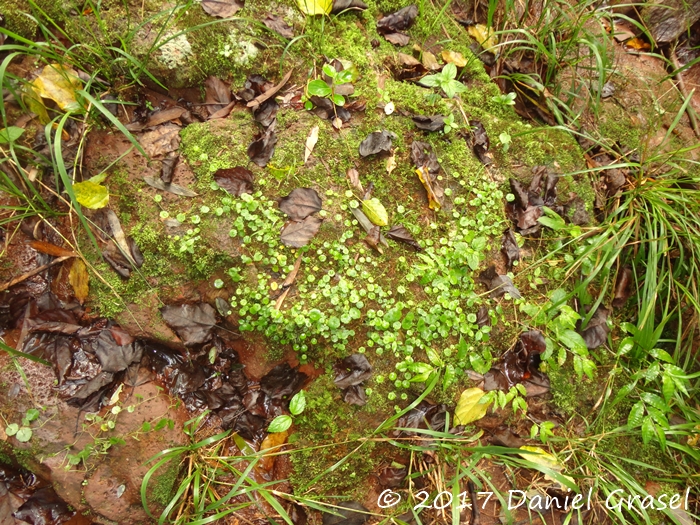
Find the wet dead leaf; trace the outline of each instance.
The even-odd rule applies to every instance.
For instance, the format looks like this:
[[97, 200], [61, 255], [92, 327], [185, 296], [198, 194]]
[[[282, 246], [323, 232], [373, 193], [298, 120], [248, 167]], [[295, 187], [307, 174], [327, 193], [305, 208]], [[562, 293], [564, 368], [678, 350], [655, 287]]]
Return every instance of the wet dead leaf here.
[[290, 194], [279, 201], [279, 208], [294, 221], [300, 221], [322, 209], [322, 201], [316, 190], [309, 188], [296, 188]]
[[197, 193], [189, 189], [179, 185], [173, 183], [167, 184], [161, 179], [153, 176], [144, 176], [143, 179], [149, 186], [153, 187], [162, 191], [166, 191], [173, 194], [181, 196], [189, 197], [193, 197], [197, 196]]
[[365, 10], [368, 6], [361, 0], [333, 0], [333, 4], [331, 14], [338, 14], [344, 11], [349, 9], [358, 10]]
[[308, 216], [302, 222], [290, 221], [281, 234], [281, 242], [285, 245], [290, 247], [299, 248], [304, 246], [309, 243], [318, 232], [323, 221], [319, 218], [315, 216]]
[[274, 126], [270, 126], [265, 132], [256, 135], [254, 141], [248, 146], [247, 153], [251, 161], [261, 167], [266, 166], [269, 161], [273, 156], [277, 139], [274, 129]]
[[39, 75], [31, 83], [36, 94], [43, 98], [51, 99], [57, 104], [59, 108], [65, 111], [76, 111], [80, 110], [80, 105], [77, 100], [76, 95], [77, 91], [82, 90], [82, 83], [79, 78], [77, 72], [60, 64], [49, 64], [44, 67]]
[[269, 127], [275, 120], [280, 105], [273, 99], [268, 99], [258, 106], [253, 108], [253, 118], [265, 128]]
[[511, 279], [506, 275], [499, 275], [496, 270], [495, 265], [491, 265], [488, 269], [480, 273], [478, 280], [487, 286], [487, 287], [491, 292], [490, 296], [495, 299], [501, 297], [507, 293], [514, 299], [518, 299], [521, 298], [521, 294], [514, 285]]
[[394, 33], [405, 30], [411, 27], [419, 13], [418, 8], [415, 4], [412, 4], [382, 18], [377, 21], [377, 31], [382, 34]]
[[610, 312], [610, 310], [600, 305], [589, 321], [585, 329], [580, 333], [588, 349], [591, 350], [595, 349], [603, 345], [607, 342], [607, 336], [610, 330], [607, 324], [607, 318]]
[[254, 190], [253, 186], [254, 178], [254, 174], [246, 168], [239, 166], [237, 167], [217, 170], [214, 175], [214, 180], [217, 185], [229, 193], [236, 196], [240, 196], [244, 193], [252, 194]]
[[417, 127], [422, 130], [429, 131], [441, 131], [444, 127], [444, 122], [445, 118], [441, 115], [427, 116], [418, 115], [411, 118]]
[[333, 366], [335, 373], [334, 384], [339, 388], [344, 389], [349, 387], [358, 385], [367, 380], [372, 376], [372, 368], [366, 357], [362, 354], [354, 354], [335, 363]]
[[383, 254], [383, 250], [379, 245], [381, 232], [379, 226], [374, 226], [368, 233], [364, 240], [364, 241], [368, 246], [376, 251], [381, 254]]
[[221, 18], [227, 18], [231, 17], [244, 7], [243, 1], [235, 0], [202, 0], [201, 4], [204, 11], [209, 15]]
[[81, 205], [90, 209], [99, 209], [105, 207], [109, 201], [109, 192], [107, 188], [101, 184], [97, 184], [88, 180], [82, 182], [76, 183], [72, 186], [76, 199]]
[[316, 125], [311, 130], [306, 140], [305, 146], [304, 159], [304, 165], [307, 161], [313, 150], [315, 146], [318, 141], [319, 127], [320, 126]]
[[472, 129], [471, 136], [471, 142], [472, 148], [475, 154], [484, 165], [489, 165], [493, 163], [493, 155], [489, 152], [490, 144], [489, 138], [483, 125], [480, 121], [472, 120], [469, 123]]
[[160, 177], [162, 181], [166, 184], [170, 184], [172, 181], [173, 174], [177, 163], [179, 159], [179, 152], [171, 152], [166, 155], [162, 162]]
[[282, 79], [279, 83], [265, 90], [247, 103], [247, 107], [254, 108], [260, 105], [264, 102], [274, 97], [284, 86], [290, 78], [293, 70], [289, 70]]
[[395, 241], [400, 242], [407, 244], [413, 248], [417, 251], [421, 251], [423, 249], [421, 247], [411, 234], [403, 225], [399, 224], [394, 224], [386, 234], [387, 237]]
[[633, 275], [631, 267], [627, 266], [623, 266], [618, 272], [616, 280], [614, 296], [612, 303], [613, 308], [621, 308], [627, 301], [633, 292], [632, 282], [633, 284]]
[[203, 343], [211, 339], [213, 329], [216, 323], [216, 314], [214, 308], [204, 302], [197, 304], [185, 304], [178, 306], [165, 306], [161, 311], [162, 316], [167, 325], [175, 331], [186, 346], [191, 346]]
[[514, 232], [510, 228], [504, 232], [502, 239], [502, 246], [501, 250], [504, 255], [506, 262], [506, 269], [511, 270], [513, 266], [513, 263], [520, 260], [520, 251]]
[[86, 266], [82, 260], [78, 258], [75, 258], [71, 266], [68, 278], [69, 282], [73, 288], [76, 300], [81, 304], [83, 304], [89, 293], [89, 275]]
[[397, 46], [404, 46], [408, 45], [410, 41], [410, 37], [406, 34], [399, 32], [394, 33], [388, 33], [383, 35], [386, 40], [391, 43]]
[[437, 211], [441, 209], [442, 205], [438, 197], [437, 197], [429, 171], [427, 167], [423, 166], [415, 170], [421, 182], [426, 190], [430, 209]]
[[229, 104], [232, 100], [230, 86], [215, 76], [210, 76], [204, 81], [205, 93], [205, 102], [210, 116], [221, 110]]

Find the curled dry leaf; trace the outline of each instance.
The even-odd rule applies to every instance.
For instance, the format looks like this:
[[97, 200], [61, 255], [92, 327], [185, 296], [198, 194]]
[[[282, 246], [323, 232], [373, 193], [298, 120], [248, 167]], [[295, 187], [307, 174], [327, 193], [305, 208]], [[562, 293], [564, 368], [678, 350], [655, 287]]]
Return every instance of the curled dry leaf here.
[[491, 265], [488, 269], [480, 273], [478, 280], [487, 286], [487, 289], [491, 291], [490, 298], [497, 298], [501, 297], [507, 293], [514, 299], [518, 299], [521, 298], [521, 294], [513, 284], [512, 280], [506, 275], [500, 275], [497, 273], [495, 265]]
[[415, 170], [421, 182], [426, 190], [430, 209], [437, 211], [441, 209], [442, 205], [436, 193], [429, 171], [426, 167], [421, 167]]
[[338, 14], [344, 11], [349, 9], [358, 10], [365, 10], [368, 6], [361, 0], [334, 0], [332, 6], [331, 14]]
[[278, 207], [294, 221], [301, 221], [310, 215], [319, 211], [322, 209], [322, 201], [316, 190], [309, 188], [296, 188], [287, 196], [281, 199]]
[[379, 226], [374, 226], [368, 233], [364, 240], [367, 245], [379, 253], [383, 255], [383, 249], [379, 246], [380, 240], [380, 236], [381, 234]]
[[347, 177], [352, 187], [357, 190], [361, 194], [365, 193], [361, 183], [359, 179], [359, 172], [354, 168], [349, 168], [346, 173], [346, 177]]
[[173, 183], [167, 184], [160, 178], [158, 178], [151, 176], [144, 176], [143, 179], [148, 185], [157, 189], [171, 193], [181, 196], [189, 197], [193, 197], [197, 196], [197, 193], [182, 186]]
[[263, 22], [265, 26], [274, 31], [285, 38], [290, 39], [294, 38], [294, 34], [291, 26], [288, 25], [280, 16], [274, 15], [267, 15]]
[[471, 138], [472, 148], [475, 154], [484, 165], [489, 165], [493, 163], [493, 155], [489, 152], [490, 144], [489, 138], [483, 125], [480, 121], [472, 120], [468, 122], [472, 129]]
[[253, 184], [254, 180], [254, 174], [246, 168], [240, 166], [232, 168], [220, 169], [215, 172], [214, 179], [218, 186], [233, 195], [239, 196], [244, 193], [252, 194], [254, 190]]
[[411, 118], [417, 127], [422, 130], [429, 131], [441, 131], [444, 127], [444, 123], [445, 117], [441, 116], [443, 115], [427, 116], [418, 115]]
[[371, 132], [361, 143], [359, 147], [359, 154], [363, 157], [380, 153], [387, 153], [391, 151], [392, 145], [392, 140], [396, 138], [396, 136], [393, 132], [385, 131]]
[[400, 242], [407, 244], [413, 248], [417, 251], [421, 251], [423, 249], [421, 247], [411, 234], [403, 225], [399, 224], [394, 224], [391, 228], [386, 234], [387, 237], [395, 241]]
[[309, 243], [318, 232], [323, 221], [319, 218], [315, 216], [308, 216], [302, 222], [290, 221], [281, 233], [281, 242], [287, 246], [297, 248], [302, 247]]
[[68, 278], [69, 282], [73, 288], [76, 300], [81, 304], [83, 304], [89, 293], [89, 275], [86, 266], [82, 260], [76, 257], [72, 262]]
[[501, 250], [506, 260], [506, 266], [508, 270], [512, 269], [514, 261], [520, 261], [520, 251], [514, 232], [510, 228], [504, 232], [502, 240], [502, 248]]
[[319, 128], [318, 124], [311, 129], [311, 130], [306, 140], [305, 146], [304, 159], [304, 165], [307, 161], [313, 150], [318, 140]]
[[243, 1], [235, 0], [202, 0], [201, 4], [204, 11], [209, 15], [221, 18], [227, 18], [231, 17], [244, 7]]
[[163, 160], [161, 166], [161, 170], [160, 177], [162, 181], [166, 184], [170, 184], [172, 181], [173, 174], [177, 163], [179, 159], [179, 152], [169, 152]]
[[251, 161], [261, 167], [265, 167], [274, 154], [275, 146], [277, 142], [277, 137], [274, 130], [274, 126], [270, 126], [267, 130], [262, 133], [255, 136], [255, 140], [250, 144], [247, 150], [247, 153]]

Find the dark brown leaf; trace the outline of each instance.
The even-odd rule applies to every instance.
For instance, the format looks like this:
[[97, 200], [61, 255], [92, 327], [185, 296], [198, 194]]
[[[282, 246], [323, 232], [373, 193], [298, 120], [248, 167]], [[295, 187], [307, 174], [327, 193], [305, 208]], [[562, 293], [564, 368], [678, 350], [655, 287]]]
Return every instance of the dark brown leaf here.
[[610, 312], [610, 310], [600, 305], [591, 318], [583, 331], [581, 331], [581, 335], [590, 351], [599, 347], [607, 342], [607, 336], [610, 330], [607, 324], [607, 318]]
[[294, 34], [291, 26], [288, 25], [280, 16], [274, 15], [267, 15], [263, 22], [265, 26], [274, 31], [285, 38], [290, 39], [294, 38]]
[[431, 180], [435, 180], [435, 177], [439, 171], [440, 167], [438, 162], [436, 153], [433, 150], [431, 145], [425, 142], [418, 141], [414, 141], [411, 146], [411, 158], [416, 168], [427, 168], [427, 169], [431, 176]]
[[477, 312], [477, 325], [480, 327], [487, 326], [491, 326], [491, 321], [488, 310], [487, 306], [481, 306]]
[[380, 241], [380, 236], [381, 234], [379, 226], [373, 226], [368, 233], [364, 240], [365, 243], [373, 249], [377, 251], [378, 253], [383, 254], [383, 251], [379, 245]]
[[247, 153], [251, 161], [261, 167], [265, 167], [273, 156], [277, 139], [274, 129], [274, 126], [270, 126], [265, 132], [256, 135], [254, 141], [248, 146]]
[[418, 115], [411, 118], [417, 127], [422, 130], [429, 131], [441, 131], [444, 127], [444, 123], [445, 117], [441, 115], [427, 116]]
[[395, 241], [401, 242], [407, 244], [413, 248], [417, 251], [421, 251], [423, 249], [421, 247], [411, 234], [403, 225], [399, 224], [394, 224], [391, 228], [386, 234], [387, 237]]
[[226, 118], [231, 112], [236, 103], [235, 101], [232, 101], [219, 110], [211, 114], [208, 118], [208, 120], [213, 120], [222, 118]]
[[212, 331], [217, 321], [214, 308], [204, 302], [197, 304], [186, 304], [178, 306], [165, 306], [161, 311], [162, 316], [167, 325], [173, 328], [185, 345], [190, 346], [203, 343], [209, 341], [212, 335]]
[[614, 295], [612, 306], [615, 308], [621, 308], [627, 301], [633, 292], [632, 282], [633, 284], [633, 275], [631, 267], [627, 266], [623, 266], [618, 272], [616, 280]]
[[52, 487], [44, 487], [37, 490], [21, 505], [17, 511], [10, 516], [3, 516], [3, 523], [14, 523], [16, 518], [17, 520], [35, 525], [56, 525], [70, 520], [76, 513], [60, 498]]
[[235, 0], [202, 0], [201, 5], [205, 12], [210, 15], [221, 18], [227, 18], [231, 17], [244, 7], [243, 1]]
[[284, 229], [281, 234], [281, 242], [287, 246], [297, 248], [304, 246], [309, 243], [318, 232], [323, 221], [319, 218], [315, 216], [308, 216], [302, 222], [291, 221]]
[[351, 117], [350, 112], [345, 107], [337, 106], [331, 101], [326, 98], [315, 96], [311, 96], [310, 100], [314, 105], [312, 112], [320, 118], [325, 119], [333, 119], [337, 116], [343, 122], [348, 122]]
[[364, 406], [367, 402], [366, 393], [364, 388], [360, 384], [355, 386], [351, 386], [343, 391], [343, 399], [346, 403], [359, 406]]
[[506, 275], [499, 275], [496, 270], [495, 265], [491, 265], [488, 269], [480, 273], [478, 280], [487, 286], [487, 289], [491, 291], [490, 298], [497, 298], [501, 297], [507, 293], [514, 299], [518, 299], [522, 296], [514, 285], [511, 279]]
[[278, 103], [273, 99], [269, 99], [253, 109], [253, 116], [256, 121], [266, 128], [270, 126], [275, 119], [279, 108]]
[[160, 179], [166, 184], [170, 184], [172, 181], [173, 174], [177, 163], [179, 158], [179, 152], [169, 152], [166, 156], [162, 161]]
[[396, 33], [391, 33], [383, 34], [384, 38], [389, 42], [397, 46], [405, 46], [409, 44], [410, 40], [409, 36], [403, 33], [399, 32], [394, 32]]
[[279, 208], [294, 221], [301, 221], [310, 215], [319, 211], [322, 209], [322, 201], [317, 192], [311, 188], [296, 188], [290, 194], [279, 201]]
[[287, 363], [283, 363], [275, 367], [260, 380], [260, 389], [268, 396], [273, 399], [283, 399], [288, 400], [298, 392], [302, 387], [308, 376], [297, 369], [292, 367]]
[[504, 232], [502, 240], [502, 252], [504, 255], [506, 262], [506, 266], [508, 270], [511, 270], [514, 262], [520, 260], [520, 251], [513, 231], [510, 228]]
[[365, 10], [368, 6], [361, 0], [333, 0], [331, 14], [338, 14], [344, 11], [349, 9], [358, 10]]
[[377, 21], [377, 31], [382, 34], [393, 33], [407, 29], [411, 27], [419, 13], [418, 7], [414, 4], [410, 5], [384, 17]]
[[360, 156], [365, 157], [375, 154], [382, 153], [387, 153], [391, 151], [392, 145], [392, 140], [396, 138], [396, 136], [393, 132], [385, 131], [381, 131], [379, 132], [373, 132], [368, 135], [366, 139], [363, 140], [359, 147], [359, 152]]
[[472, 120], [468, 122], [472, 129], [471, 138], [472, 149], [479, 160], [485, 165], [489, 165], [493, 163], [493, 155], [489, 152], [490, 144], [489, 138], [483, 125], [480, 121]]
[[544, 336], [536, 330], [521, 333], [520, 337], [515, 346], [504, 353], [501, 359], [484, 377], [484, 390], [502, 390], [506, 391], [518, 383], [522, 383], [528, 391], [528, 395], [538, 395], [548, 390], [549, 382], [546, 376], [538, 370], [541, 361], [540, 356], [546, 349]]
[[369, 517], [369, 510], [359, 502], [353, 501], [341, 502], [337, 503], [337, 507], [333, 508], [333, 513], [323, 513], [323, 518], [322, 525], [361, 525], [366, 522]]
[[75, 256], [76, 254], [74, 251], [61, 247], [55, 245], [47, 242], [37, 240], [33, 240], [28, 243], [34, 250], [56, 257]]
[[[396, 428], [406, 428], [429, 429], [437, 431], [444, 431], [446, 419], [446, 407], [444, 404], [436, 405], [425, 400], [423, 400], [414, 408], [398, 419], [396, 423]], [[391, 434], [395, 437], [402, 436], [411, 436], [417, 434], [413, 432], [393, 430]]]
[[361, 184], [359, 178], [359, 172], [354, 168], [349, 168], [346, 173], [346, 175], [352, 187], [356, 189], [360, 194], [364, 194], [364, 190]]
[[254, 174], [246, 168], [239, 166], [237, 167], [217, 170], [213, 177], [217, 185], [233, 195], [239, 196], [244, 193], [252, 194], [254, 190], [253, 184], [254, 180]]
[[198, 195], [195, 192], [184, 187], [173, 183], [167, 184], [162, 181], [162, 179], [151, 176], [144, 176], [143, 179], [148, 185], [160, 190], [169, 192], [178, 195], [188, 197], [193, 197]]
[[257, 96], [252, 100], [247, 103], [248, 107], [254, 108], [260, 105], [267, 100], [275, 96], [280, 90], [287, 82], [291, 76], [293, 70], [289, 70], [285, 75], [281, 81], [277, 84], [267, 89], [262, 93]]
[[139, 122], [131, 123], [126, 126], [127, 130], [132, 131], [140, 131], [147, 128], [155, 127], [166, 122], [180, 118], [186, 111], [183, 107], [175, 106], [170, 108], [152, 113], [144, 122]]
[[372, 376], [372, 368], [366, 357], [362, 354], [354, 354], [335, 363], [333, 367], [336, 374], [334, 380], [334, 384], [339, 388], [343, 389], [360, 384]]
[[232, 101], [230, 89], [228, 85], [219, 79], [213, 76], [209, 76], [205, 81], [205, 101], [209, 114], [212, 115], [221, 110]]

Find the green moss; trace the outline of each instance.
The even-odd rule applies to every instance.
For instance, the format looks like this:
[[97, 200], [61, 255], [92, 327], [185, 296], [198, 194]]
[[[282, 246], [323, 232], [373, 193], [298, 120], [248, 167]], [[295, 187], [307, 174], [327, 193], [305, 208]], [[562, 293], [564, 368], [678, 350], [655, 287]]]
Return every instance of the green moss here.
[[613, 103], [605, 103], [597, 127], [597, 132], [602, 141], [612, 144], [618, 144], [625, 149], [637, 150], [640, 147], [643, 134], [643, 130], [632, 119], [626, 110]]
[[547, 370], [547, 376], [549, 377], [551, 387], [550, 391], [552, 395], [554, 404], [569, 416], [577, 414], [587, 413], [595, 403], [596, 390], [591, 387], [590, 380], [586, 379], [579, 379], [573, 369], [573, 365], [570, 362], [561, 367], [552, 361]]
[[170, 503], [175, 491], [175, 486], [179, 476], [180, 468], [177, 462], [173, 460], [160, 467], [156, 473], [151, 479], [149, 486], [150, 490], [150, 499], [156, 503], [165, 506]]

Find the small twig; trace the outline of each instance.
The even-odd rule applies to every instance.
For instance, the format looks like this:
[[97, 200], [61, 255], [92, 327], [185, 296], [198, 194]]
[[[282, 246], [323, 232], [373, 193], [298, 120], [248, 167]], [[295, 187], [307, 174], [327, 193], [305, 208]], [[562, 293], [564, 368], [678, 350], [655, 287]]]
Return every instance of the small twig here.
[[[682, 72], [680, 71], [681, 67], [676, 54], [675, 48], [670, 50], [670, 59], [673, 66], [677, 72], [675, 76], [678, 83], [678, 87], [681, 94], [684, 99], [689, 98], [693, 93], [687, 90]], [[697, 137], [700, 138], [700, 130], [694, 108], [692, 106], [692, 100], [686, 107], [686, 111], [688, 115], [692, 129]]]
[[0, 293], [15, 285], [31, 277], [40, 273], [48, 268], [53, 266], [77, 255], [68, 255], [56, 259], [18, 277], [1, 286], [0, 287]]
[[478, 525], [480, 522], [480, 514], [478, 505], [476, 487], [473, 481], [469, 480], [468, 483], [469, 494], [471, 503], [472, 510], [471, 515], [470, 525]]

